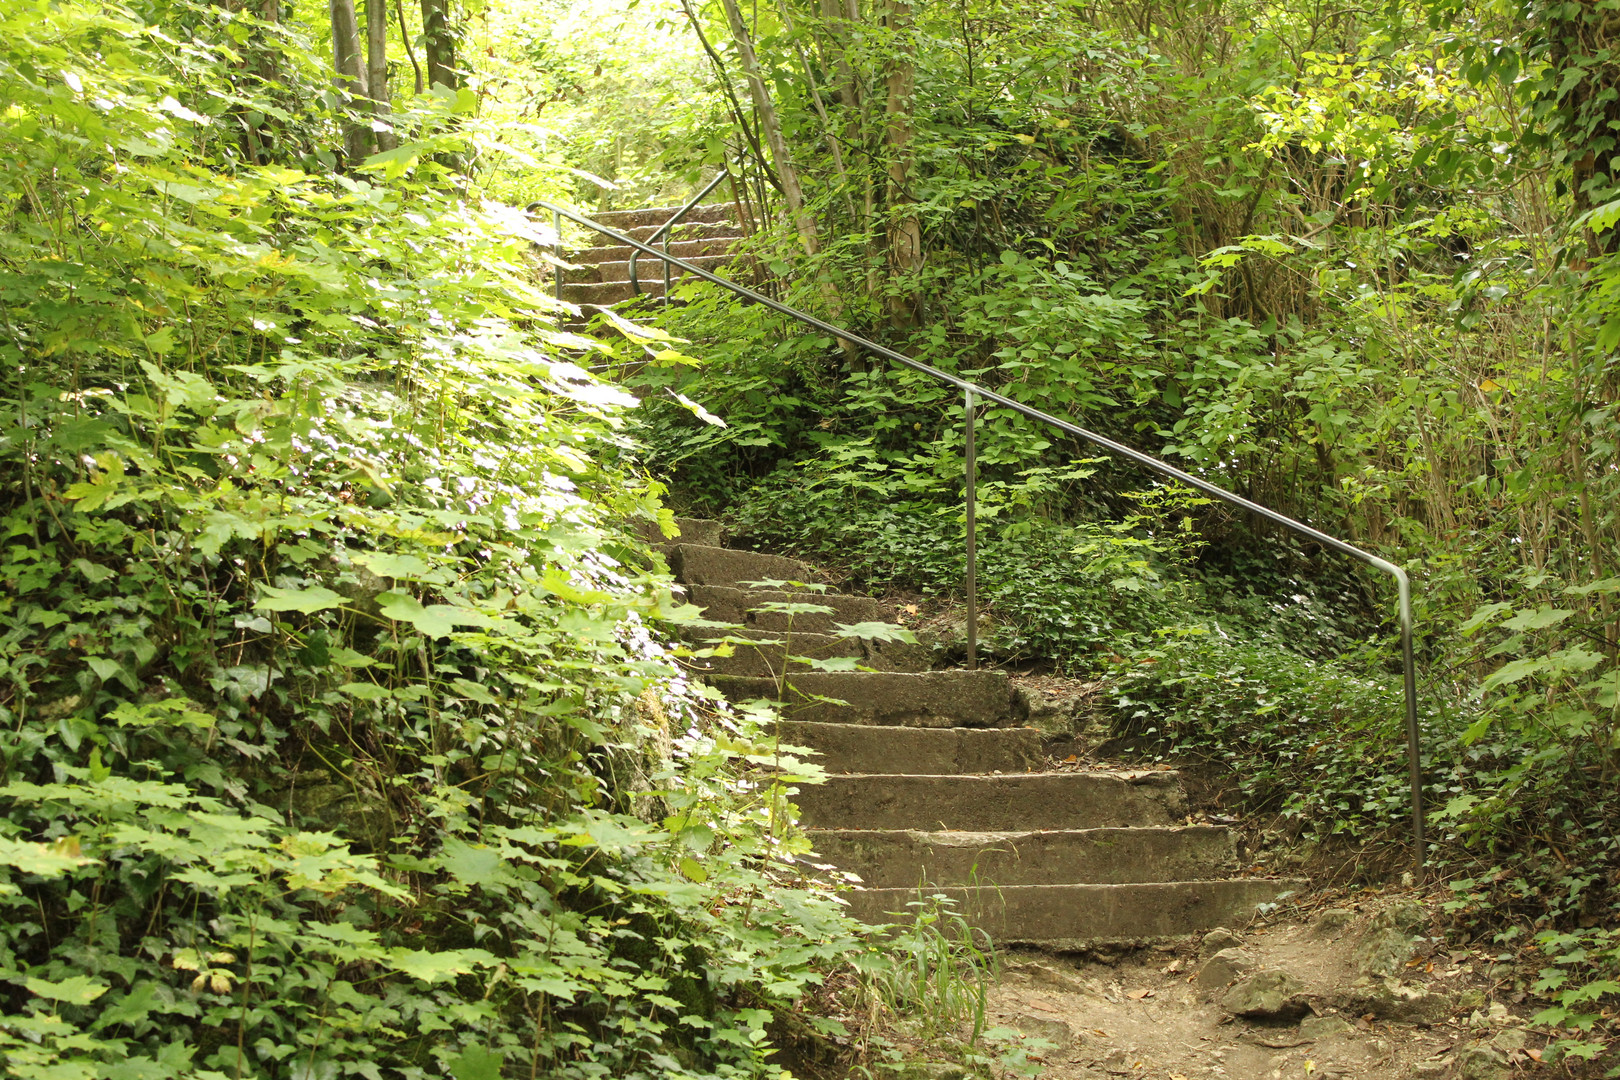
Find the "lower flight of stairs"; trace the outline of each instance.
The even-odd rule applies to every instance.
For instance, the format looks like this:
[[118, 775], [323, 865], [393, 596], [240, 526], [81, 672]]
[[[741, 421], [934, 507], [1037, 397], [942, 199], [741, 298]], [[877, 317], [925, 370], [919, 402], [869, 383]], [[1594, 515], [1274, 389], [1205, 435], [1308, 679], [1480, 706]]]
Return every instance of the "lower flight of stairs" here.
[[[1000, 942], [1074, 949], [1152, 941], [1246, 921], [1256, 908], [1302, 883], [1237, 876], [1235, 838], [1225, 827], [1183, 824], [1187, 812], [1179, 775], [1170, 771], [1045, 771], [1042, 734], [1018, 723], [1007, 674], [994, 670], [929, 670], [930, 651], [921, 646], [838, 636], [837, 624], [883, 621], [887, 613], [872, 598], [750, 585], [759, 581], [812, 582], [815, 571], [796, 560], [721, 547], [718, 523], [680, 518], [680, 538], [663, 545], [670, 568], [707, 619], [736, 624], [750, 640], [730, 657], [696, 661], [709, 669], [705, 677], [734, 702], [776, 697], [784, 656], [854, 656], [868, 671], [789, 670], [778, 733], [784, 742], [817, 750], [829, 777], [824, 785], [802, 785], [795, 799], [818, 854], [865, 883], [847, 895], [853, 915], [870, 922], [897, 922], [920, 895], [946, 894], [965, 917]], [[831, 607], [835, 613], [786, 615], [754, 609], [788, 599]], [[695, 630], [693, 639], [715, 638], [725, 631]]]
[[[629, 277], [630, 246], [609, 244], [569, 252], [563, 257], [576, 268], [561, 270], [560, 298], [576, 304], [602, 306], [615, 304], [636, 295]], [[733, 244], [742, 238], [731, 203], [717, 203], [695, 206], [670, 233], [669, 254], [712, 272], [730, 261]], [[681, 208], [663, 207], [597, 213], [593, 219], [634, 239], [649, 243], [653, 233]], [[660, 258], [643, 253], [636, 264], [641, 296], [663, 296], [664, 264]], [[683, 275], [677, 270], [672, 272], [672, 284]]]

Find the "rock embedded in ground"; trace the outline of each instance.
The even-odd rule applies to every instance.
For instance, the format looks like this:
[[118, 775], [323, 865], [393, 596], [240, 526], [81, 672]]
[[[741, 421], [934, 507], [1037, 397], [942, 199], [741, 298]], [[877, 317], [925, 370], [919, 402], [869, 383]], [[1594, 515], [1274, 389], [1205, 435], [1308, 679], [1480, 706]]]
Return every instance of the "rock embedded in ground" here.
[[1512, 1074], [1506, 1059], [1499, 1051], [1486, 1046], [1473, 1046], [1461, 1050], [1456, 1053], [1453, 1067], [1450, 1076], [1457, 1080], [1506, 1080]]
[[1340, 1016], [1308, 1016], [1299, 1024], [1299, 1033], [1303, 1040], [1314, 1041], [1334, 1036], [1349, 1036], [1355, 1031], [1353, 1026]]
[[1359, 979], [1338, 1004], [1358, 1015], [1370, 1013], [1377, 1019], [1393, 1022], [1428, 1025], [1440, 1022], [1450, 1015], [1455, 1004], [1450, 995], [1430, 992], [1422, 988], [1391, 977], [1379, 980]]
[[1491, 1040], [1491, 1045], [1496, 1049], [1504, 1053], [1510, 1053], [1523, 1050], [1528, 1040], [1527, 1032], [1522, 1028], [1516, 1027], [1509, 1027], [1497, 1033]]
[[1238, 947], [1243, 944], [1243, 939], [1237, 934], [1230, 930], [1223, 927], [1217, 927], [1205, 933], [1200, 948], [1200, 959], [1206, 959], [1224, 950]]
[[1241, 949], [1233, 947], [1221, 950], [1206, 960], [1200, 969], [1196, 978], [1196, 985], [1201, 989], [1209, 991], [1222, 989], [1253, 970], [1255, 966], [1253, 959]]
[[1398, 975], [1416, 951], [1428, 915], [1420, 904], [1414, 901], [1406, 901], [1394, 905], [1380, 912], [1372, 919], [1353, 955], [1354, 963], [1362, 975], [1375, 978]]
[[954, 1063], [914, 1062], [906, 1065], [900, 1073], [898, 1080], [969, 1080], [971, 1075], [965, 1067]]
[[1222, 998], [1222, 1009], [1235, 1016], [1258, 1020], [1278, 1021], [1295, 1019], [1309, 1009], [1303, 997], [1304, 986], [1291, 975], [1279, 969], [1271, 969], [1241, 978]]
[[1015, 1017], [1010, 1025], [1027, 1037], [1041, 1039], [1051, 1044], [1054, 1052], [1063, 1052], [1069, 1050], [1074, 1044], [1074, 1033], [1065, 1021], [1025, 1014]]
[[1073, 737], [1086, 747], [1107, 739], [1110, 734], [1108, 720], [1096, 709], [1098, 684], [1069, 680], [1055, 680], [1049, 677], [1040, 679], [1032, 678], [1016, 680], [1014, 688], [1014, 710], [1029, 724], [1051, 735]]
[[1315, 937], [1326, 937], [1336, 935], [1344, 930], [1354, 919], [1354, 912], [1348, 909], [1338, 908], [1328, 908], [1317, 913], [1310, 925], [1310, 934]]

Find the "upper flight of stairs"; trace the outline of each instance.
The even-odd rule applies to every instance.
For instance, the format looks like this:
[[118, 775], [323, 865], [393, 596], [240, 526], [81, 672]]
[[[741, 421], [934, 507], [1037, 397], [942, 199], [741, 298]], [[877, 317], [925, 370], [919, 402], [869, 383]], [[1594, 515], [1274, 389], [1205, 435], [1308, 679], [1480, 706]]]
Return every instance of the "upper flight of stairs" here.
[[[735, 702], [774, 697], [785, 656], [855, 656], [870, 672], [789, 671], [778, 733], [784, 742], [817, 750], [829, 777], [824, 785], [801, 785], [796, 800], [816, 850], [825, 860], [860, 876], [864, 885], [848, 895], [853, 915], [870, 922], [896, 921], [922, 890], [952, 896], [960, 913], [1000, 942], [1077, 949], [1181, 936], [1240, 921], [1299, 882], [1230, 876], [1237, 870], [1235, 839], [1225, 827], [1185, 824], [1185, 799], [1177, 773], [1164, 771], [1045, 771], [1042, 734], [1019, 723], [1007, 674], [992, 670], [929, 670], [930, 654], [924, 647], [837, 637], [835, 624], [882, 621], [888, 613], [867, 597], [755, 587], [752, 581], [815, 581], [813, 569], [789, 558], [723, 548], [717, 523], [680, 518], [681, 536], [663, 546], [670, 569], [708, 619], [736, 624], [749, 640], [730, 657], [697, 660], [710, 682]], [[836, 609], [834, 615], [785, 615], [751, 610], [787, 597]], [[713, 640], [724, 631], [694, 630], [692, 641]]]
[[[628, 276], [632, 248], [622, 245], [596, 246], [567, 253], [564, 259], [578, 268], [561, 270], [560, 298], [576, 304], [603, 306], [618, 303], [635, 295]], [[734, 222], [734, 207], [727, 202], [695, 206], [670, 233], [669, 254], [712, 272], [729, 261], [733, 244], [740, 239], [742, 230]], [[638, 241], [649, 242], [653, 233], [679, 210], [680, 206], [599, 212], [593, 219]], [[663, 294], [663, 260], [643, 253], [636, 264], [641, 296], [659, 297]], [[672, 273], [672, 283], [683, 275], [678, 270]]]

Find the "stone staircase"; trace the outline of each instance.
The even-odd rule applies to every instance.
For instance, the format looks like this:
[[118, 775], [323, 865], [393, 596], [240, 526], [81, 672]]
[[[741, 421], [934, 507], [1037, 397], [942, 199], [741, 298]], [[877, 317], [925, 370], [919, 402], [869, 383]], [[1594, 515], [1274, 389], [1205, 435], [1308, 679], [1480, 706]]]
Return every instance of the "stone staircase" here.
[[[870, 922], [897, 921], [919, 894], [944, 893], [956, 901], [957, 910], [999, 942], [1071, 949], [1149, 942], [1244, 922], [1255, 908], [1302, 883], [1237, 876], [1235, 837], [1224, 827], [1188, 824], [1179, 775], [1166, 771], [1046, 771], [1042, 734], [1019, 723], [1007, 674], [994, 670], [929, 670], [930, 651], [921, 646], [838, 636], [836, 625], [884, 621], [891, 614], [869, 597], [757, 587], [749, 582], [813, 582], [813, 568], [785, 557], [723, 548], [718, 523], [680, 518], [680, 537], [663, 546], [673, 575], [708, 619], [734, 624], [746, 641], [728, 658], [698, 661], [710, 682], [735, 702], [775, 697], [785, 656], [856, 657], [865, 671], [790, 670], [779, 733], [786, 743], [815, 749], [830, 778], [824, 785], [802, 785], [796, 798], [819, 855], [865, 882], [848, 896], [853, 915]], [[820, 604], [834, 613], [789, 615], [756, 609], [772, 601]], [[692, 640], [713, 639], [723, 631], [693, 630]]]
[[[608, 306], [630, 298], [635, 295], [629, 279], [629, 262], [633, 249], [623, 245], [607, 245], [567, 252], [563, 258], [578, 268], [561, 271], [560, 298], [579, 305]], [[741, 228], [734, 222], [734, 207], [729, 202], [700, 205], [689, 211], [671, 233], [668, 253], [707, 270], [715, 270], [729, 261], [732, 245], [743, 237]], [[652, 234], [681, 208], [679, 206], [603, 212], [593, 216], [600, 223], [640, 241], [649, 242]], [[663, 296], [663, 261], [644, 253], [636, 264], [641, 296]], [[683, 275], [675, 270], [671, 284]]]

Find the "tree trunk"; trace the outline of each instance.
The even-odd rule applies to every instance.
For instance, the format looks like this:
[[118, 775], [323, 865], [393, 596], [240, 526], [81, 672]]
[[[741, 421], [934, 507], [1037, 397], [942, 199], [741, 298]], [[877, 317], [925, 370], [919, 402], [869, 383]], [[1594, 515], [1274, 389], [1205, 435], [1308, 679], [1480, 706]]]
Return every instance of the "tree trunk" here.
[[748, 31], [736, 0], [722, 0], [753, 102], [759, 115], [759, 123], [774, 160], [776, 174], [788, 209], [807, 254], [814, 255], [820, 251], [819, 237], [814, 216], [805, 209], [803, 195], [796, 169], [790, 158], [778, 117], [764, 81], [762, 71]]
[[[920, 223], [910, 191], [913, 157], [911, 146], [913, 135], [912, 111], [915, 91], [915, 66], [912, 33], [911, 9], [907, 0], [888, 0], [884, 18], [894, 42], [886, 64], [885, 140], [887, 144], [888, 165], [885, 198], [887, 215], [886, 242], [890, 277], [908, 278], [920, 268], [923, 259]], [[898, 292], [886, 298], [892, 324], [901, 328], [914, 325], [918, 316], [914, 294]]]
[[451, 90], [457, 89], [459, 85], [455, 64], [455, 42], [449, 25], [448, 0], [421, 0], [428, 82], [430, 86], [442, 86]]
[[394, 0], [396, 17], [400, 29], [401, 39], [413, 69], [414, 77], [414, 91], [416, 95], [421, 95], [424, 91], [423, 71], [417, 59], [415, 51], [412, 45], [412, 39], [404, 12], [402, 0]]
[[358, 22], [354, 0], [330, 0], [329, 8], [333, 35], [335, 85], [349, 97], [345, 107], [344, 139], [346, 162], [351, 165], [361, 161], [369, 154], [371, 144], [369, 126], [362, 118], [369, 104], [366, 86], [366, 73], [362, 65]]
[[387, 61], [387, 39], [388, 21], [387, 0], [365, 0], [367, 51], [367, 90], [372, 102], [372, 111], [377, 118], [390, 125], [389, 131], [374, 130], [378, 150], [387, 151], [397, 148], [397, 139], [391, 128], [391, 96], [388, 82]]

